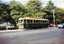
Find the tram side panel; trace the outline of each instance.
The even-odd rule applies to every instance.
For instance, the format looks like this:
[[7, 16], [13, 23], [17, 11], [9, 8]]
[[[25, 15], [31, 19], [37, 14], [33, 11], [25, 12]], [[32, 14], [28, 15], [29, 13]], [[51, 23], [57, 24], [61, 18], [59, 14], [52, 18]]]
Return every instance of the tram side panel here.
[[35, 29], [40, 28], [44, 28], [48, 27], [48, 23], [29, 23], [28, 21], [27, 25], [25, 22], [24, 26], [25, 25], [24, 27], [29, 29], [33, 29], [31, 28]]
[[47, 24], [27, 24], [26, 28], [29, 29], [33, 29], [44, 28], [48, 27]]

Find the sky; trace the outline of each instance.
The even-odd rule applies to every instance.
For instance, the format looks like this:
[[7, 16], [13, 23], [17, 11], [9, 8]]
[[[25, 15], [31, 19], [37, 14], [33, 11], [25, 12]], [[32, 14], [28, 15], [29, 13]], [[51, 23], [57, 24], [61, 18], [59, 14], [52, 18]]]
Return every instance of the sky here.
[[[60, 8], [64, 8], [64, 0], [51, 0], [54, 4], [56, 6]], [[26, 4], [29, 0], [15, 0], [21, 2], [22, 4]], [[49, 0], [41, 0], [42, 4], [43, 2], [45, 7], [46, 5]], [[12, 0], [3, 0], [4, 2], [8, 2]]]

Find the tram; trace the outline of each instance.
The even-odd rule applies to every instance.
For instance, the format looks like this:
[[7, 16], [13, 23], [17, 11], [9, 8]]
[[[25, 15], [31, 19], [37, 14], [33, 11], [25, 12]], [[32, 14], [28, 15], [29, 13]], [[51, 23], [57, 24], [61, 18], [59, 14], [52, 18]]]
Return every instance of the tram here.
[[18, 28], [21, 28], [32, 29], [44, 28], [48, 27], [49, 21], [48, 19], [43, 19], [31, 18], [19, 18], [18, 23]]

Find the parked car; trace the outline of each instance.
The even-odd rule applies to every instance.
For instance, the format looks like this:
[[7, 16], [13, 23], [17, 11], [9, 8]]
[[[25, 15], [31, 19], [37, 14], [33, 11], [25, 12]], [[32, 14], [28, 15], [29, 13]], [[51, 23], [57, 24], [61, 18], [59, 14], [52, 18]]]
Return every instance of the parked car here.
[[9, 29], [14, 29], [15, 28], [14, 25], [8, 22], [6, 22], [0, 21], [0, 30]]
[[14, 25], [11, 24], [6, 27], [9, 29], [14, 29]]
[[0, 25], [0, 31], [2, 29], [6, 29], [6, 26], [4, 25]]
[[58, 28], [64, 28], [64, 23], [60, 24], [59, 23]]
[[6, 29], [6, 24], [7, 26], [6, 22], [0, 22], [0, 31], [2, 28], [2, 30]]

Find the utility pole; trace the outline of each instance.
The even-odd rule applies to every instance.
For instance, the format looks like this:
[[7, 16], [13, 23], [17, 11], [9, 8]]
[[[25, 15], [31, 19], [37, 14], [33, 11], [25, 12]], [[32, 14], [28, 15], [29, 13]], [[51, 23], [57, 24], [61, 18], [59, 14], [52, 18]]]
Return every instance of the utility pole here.
[[53, 26], [55, 29], [55, 14], [54, 9], [52, 10], [53, 14]]

